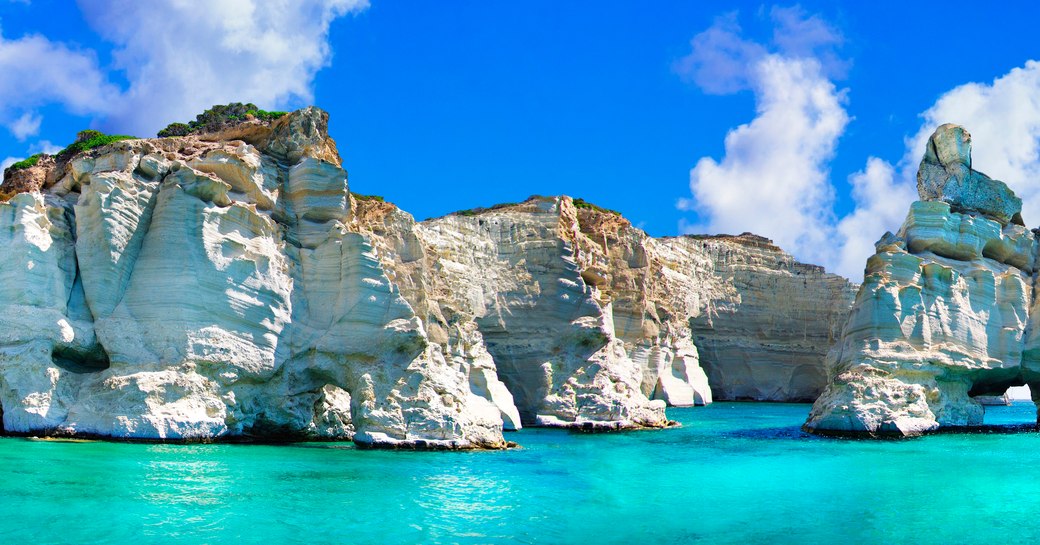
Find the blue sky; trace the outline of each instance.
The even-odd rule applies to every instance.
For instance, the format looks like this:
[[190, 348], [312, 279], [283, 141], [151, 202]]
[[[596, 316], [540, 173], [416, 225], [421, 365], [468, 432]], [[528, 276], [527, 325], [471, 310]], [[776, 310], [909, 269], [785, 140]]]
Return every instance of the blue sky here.
[[1033, 25], [1040, 9], [1024, 3], [1016, 8], [982, 10], [970, 2], [784, 3], [652, 2], [422, 2], [345, 0], [189, 2], [0, 0], [0, 161], [64, 146], [84, 127], [148, 136], [171, 121], [185, 121], [215, 102], [252, 101], [267, 109], [290, 109], [313, 103], [327, 110], [354, 191], [381, 195], [422, 219], [460, 209], [522, 199], [531, 194], [571, 194], [617, 210], [653, 235], [751, 230], [774, 239], [802, 260], [821, 263], [858, 280], [874, 239], [898, 226], [913, 195], [913, 176], [922, 143], [938, 122], [962, 122], [975, 136], [975, 167], [1007, 182], [1026, 200], [1024, 217], [1030, 225], [1040, 222], [1040, 67], [1029, 63], [1040, 55]]

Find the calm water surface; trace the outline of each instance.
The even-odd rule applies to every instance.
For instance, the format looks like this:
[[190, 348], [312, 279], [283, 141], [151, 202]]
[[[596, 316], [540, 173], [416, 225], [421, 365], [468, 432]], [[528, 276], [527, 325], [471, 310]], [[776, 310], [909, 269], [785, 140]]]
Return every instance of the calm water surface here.
[[[439, 453], [360, 451], [350, 446], [319, 444], [287, 446], [78, 443], [1, 439], [0, 543], [485, 543], [508, 542], [531, 543], [998, 543], [1040, 540], [1040, 432], [947, 434], [902, 441], [860, 441], [815, 438], [797, 431], [810, 406], [792, 404], [720, 403], [704, 408], [668, 410], [684, 427], [680, 429], [593, 436], [552, 430], [527, 430], [507, 436], [525, 447], [507, 452]], [[990, 408], [986, 423], [1005, 424], [1032, 421], [1032, 404]]]

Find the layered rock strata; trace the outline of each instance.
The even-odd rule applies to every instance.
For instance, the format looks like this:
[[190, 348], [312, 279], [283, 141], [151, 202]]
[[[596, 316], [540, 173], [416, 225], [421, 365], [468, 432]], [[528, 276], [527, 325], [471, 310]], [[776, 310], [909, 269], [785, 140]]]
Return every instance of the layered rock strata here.
[[346, 176], [326, 131], [327, 113], [309, 107], [270, 124], [247, 123], [231, 134], [125, 141], [79, 155], [46, 173], [51, 183], [40, 192], [19, 193], [0, 206], [4, 297], [0, 323], [0, 397], [5, 431], [162, 439], [208, 439], [233, 436], [350, 439], [367, 446], [504, 447], [501, 416], [494, 404], [473, 390], [464, 376], [428, 338], [424, 324], [385, 273], [370, 240], [347, 229], [350, 218]]
[[[553, 419], [528, 400], [544, 398], [533, 385], [544, 383], [548, 375], [533, 371], [546, 360], [545, 347], [529, 354], [528, 338], [549, 339], [564, 327], [526, 309], [550, 308], [554, 300], [543, 293], [546, 289], [540, 276], [553, 263], [570, 263], [567, 271], [553, 271], [566, 285], [582, 286], [581, 297], [594, 303], [596, 321], [605, 323], [614, 340], [621, 341], [627, 359], [641, 371], [640, 389], [644, 395], [678, 406], [707, 404], [721, 391], [725, 399], [791, 401], [815, 399], [826, 383], [824, 357], [850, 307], [856, 286], [816, 266], [801, 264], [766, 239], [748, 234], [737, 236], [651, 238], [617, 214], [562, 198], [534, 197], [523, 203], [465, 212], [412, 225], [411, 218], [385, 202], [358, 201], [359, 225], [395, 248], [383, 254], [397, 256], [385, 265], [403, 285], [426, 287], [419, 289], [401, 288], [416, 308], [428, 308], [428, 322], [450, 331], [451, 316], [474, 320], [528, 424]], [[419, 268], [418, 249], [435, 258]], [[710, 381], [702, 366], [707, 352], [710, 358]], [[510, 362], [519, 357], [528, 361], [515, 370]], [[525, 330], [532, 319], [540, 329]], [[423, 281], [411, 280], [420, 270]]]
[[[664, 406], [703, 405], [713, 400], [697, 345], [708, 348], [713, 386], [729, 398], [790, 399], [811, 388], [822, 358], [822, 340], [831, 335], [826, 312], [841, 313], [849, 283], [795, 261], [758, 236], [651, 239], [617, 214], [565, 197], [544, 197], [420, 222], [382, 200], [352, 195], [323, 111], [310, 107], [269, 123], [253, 120], [222, 127], [219, 133], [120, 142], [56, 160], [45, 156], [27, 171], [10, 172], [0, 192], [9, 199], [0, 204], [0, 291], [0, 403], [6, 432], [181, 440], [228, 438], [353, 440], [364, 447], [499, 448], [507, 445], [502, 432], [530, 425], [599, 430], [668, 427]], [[786, 306], [766, 293], [771, 286], [785, 291]]]
[[1029, 384], [1040, 392], [1035, 300], [1037, 235], [1021, 225], [1021, 201], [1002, 183], [971, 169], [970, 136], [961, 126], [943, 125], [932, 135], [918, 174], [919, 201], [914, 203], [898, 233], [886, 233], [876, 244], [876, 254], [867, 260], [865, 279], [838, 343], [829, 355], [830, 383], [813, 408], [804, 428], [814, 432], [914, 435], [943, 428], [982, 425], [984, 409], [974, 396], [1001, 395], [1011, 386]]
[[[477, 214], [459, 214], [419, 223], [390, 204], [369, 200], [356, 200], [356, 228], [371, 235], [383, 249], [384, 263], [406, 297], [424, 316], [432, 335], [459, 364], [469, 366], [472, 386], [487, 393], [500, 409], [507, 429], [528, 425], [598, 429], [656, 427], [667, 426], [663, 401], [651, 401], [658, 381], [644, 389], [643, 365], [631, 359], [625, 342], [616, 335], [610, 301], [601, 299], [595, 284], [588, 282], [577, 210], [569, 198], [539, 198]], [[676, 377], [668, 383], [675, 403], [688, 405], [710, 401], [710, 391], [696, 362], [695, 348], [689, 368], [694, 377]]]
[[839, 335], [856, 293], [856, 286], [839, 275], [828, 273], [820, 266], [801, 263], [765, 238], [747, 233], [738, 236], [697, 236], [676, 240], [702, 253], [712, 266], [712, 272], [722, 289], [691, 318], [692, 334], [716, 399], [813, 402], [827, 385], [825, 356]]

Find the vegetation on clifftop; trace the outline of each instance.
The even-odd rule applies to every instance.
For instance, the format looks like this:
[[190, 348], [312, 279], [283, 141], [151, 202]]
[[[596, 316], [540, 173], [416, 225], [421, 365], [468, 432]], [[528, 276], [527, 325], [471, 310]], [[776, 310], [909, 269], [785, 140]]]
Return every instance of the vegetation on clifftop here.
[[[109, 135], [96, 130], [83, 130], [78, 133], [75, 141], [53, 156], [60, 161], [66, 161], [79, 153], [120, 141], [137, 139], [137, 137], [126, 135]], [[5, 178], [7, 172], [12, 172], [27, 169], [35, 166], [45, 157], [50, 155], [43, 153], [37, 153], [25, 159], [12, 164], [4, 170]]]
[[620, 212], [602, 207], [586, 201], [580, 198], [574, 198], [573, 203], [576, 208], [583, 209], [587, 209], [602, 213], [607, 213], [621, 216]]
[[9, 166], [6, 170], [10, 170], [12, 171], [26, 169], [36, 165], [39, 161], [43, 154], [39, 153], [31, 156], [23, 160], [16, 162]]
[[367, 201], [386, 202], [384, 196], [374, 195], [368, 195], [351, 192], [351, 194], [356, 200], [363, 201]]
[[520, 205], [524, 203], [536, 200], [539, 201], [550, 201], [555, 198], [535, 194], [530, 196], [522, 202], [506, 202], [493, 205], [489, 207], [479, 207], [452, 212], [446, 215], [451, 215], [469, 217], [492, 211], [503, 209]]
[[487, 212], [510, 207], [518, 205], [522, 203], [510, 202], [505, 203], [501, 203], [493, 205], [490, 207], [479, 207], [470, 209], [460, 210], [452, 213], [451, 215], [464, 216], [464, 217], [475, 216]]
[[94, 130], [85, 130], [79, 132], [75, 141], [56, 155], [60, 159], [67, 159], [79, 153], [120, 141], [137, 139], [137, 137], [126, 135], [110, 135]]
[[224, 105], [215, 105], [197, 116], [195, 120], [187, 123], [174, 122], [158, 132], [157, 137], [171, 137], [210, 132], [216, 132], [236, 123], [253, 119], [269, 122], [273, 121], [287, 114], [289, 112], [261, 110], [253, 103], [236, 103]]

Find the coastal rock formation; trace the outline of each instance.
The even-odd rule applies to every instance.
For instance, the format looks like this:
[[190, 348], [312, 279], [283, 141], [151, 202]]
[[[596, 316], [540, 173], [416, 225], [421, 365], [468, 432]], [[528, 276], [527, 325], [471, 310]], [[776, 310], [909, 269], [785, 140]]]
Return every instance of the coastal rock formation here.
[[[653, 400], [658, 377], [646, 388], [643, 364], [632, 359], [625, 342], [616, 334], [611, 300], [603, 298], [588, 270], [588, 255], [576, 208], [570, 198], [534, 198], [519, 204], [447, 216], [418, 224], [394, 206], [372, 199], [355, 199], [356, 229], [370, 234], [381, 248], [385, 266], [408, 300], [423, 313], [432, 335], [470, 376], [473, 387], [484, 392], [500, 408], [507, 430], [526, 425], [603, 429], [667, 426], [663, 402]], [[710, 401], [710, 391], [696, 362], [696, 351], [691, 344], [676, 366], [688, 373], [673, 377], [670, 358], [665, 380], [672, 404], [691, 405]]]
[[827, 383], [825, 356], [839, 335], [856, 293], [856, 287], [841, 276], [826, 272], [822, 267], [801, 263], [763, 237], [746, 233], [739, 236], [701, 236], [672, 239], [672, 244], [683, 244], [704, 255], [720, 288], [700, 311], [691, 315], [692, 333], [715, 397], [724, 400], [752, 400], [810, 402], [817, 398]]
[[0, 232], [5, 233], [3, 288], [8, 291], [0, 321], [0, 394], [6, 431], [165, 439], [208, 439], [227, 436], [353, 439], [364, 446], [504, 447], [501, 418], [494, 404], [477, 394], [428, 339], [423, 324], [386, 275], [369, 241], [344, 227], [351, 220], [345, 174], [326, 131], [327, 113], [309, 107], [270, 124], [249, 123], [231, 140], [204, 136], [122, 141], [57, 163], [46, 177], [56, 181], [42, 192], [19, 193], [0, 206]]
[[[427, 323], [449, 330], [451, 320], [475, 320], [506, 384], [529, 424], [552, 418], [527, 400], [545, 398], [530, 385], [546, 381], [546, 375], [531, 371], [546, 358], [544, 350], [524, 357], [517, 354], [532, 348], [511, 346], [530, 337], [547, 339], [564, 327], [528, 313], [530, 308], [544, 309], [556, 304], [539, 285], [536, 299], [526, 283], [545, 281], [534, 275], [549, 269], [547, 263], [575, 262], [568, 272], [557, 272], [564, 283], [584, 287], [581, 297], [593, 303], [595, 320], [609, 325], [612, 336], [623, 344], [626, 357], [641, 371], [640, 389], [645, 396], [679, 406], [707, 404], [722, 391], [724, 398], [787, 401], [815, 399], [827, 382], [823, 359], [850, 307], [856, 288], [841, 276], [825, 273], [822, 268], [799, 263], [768, 240], [748, 234], [739, 236], [650, 238], [618, 214], [569, 198], [533, 197], [525, 202], [460, 213], [411, 225], [411, 218], [385, 202], [358, 200], [356, 218], [378, 239], [387, 239], [390, 275], [402, 286], [402, 291], [415, 308], [427, 308]], [[524, 377], [504, 366], [518, 357], [529, 358]], [[554, 248], [550, 257], [530, 255], [536, 244]], [[701, 366], [707, 348], [714, 374], [710, 379]], [[419, 247], [435, 261], [418, 267]], [[532, 320], [546, 329], [527, 331]], [[423, 280], [407, 280], [421, 270]], [[530, 278], [516, 275], [530, 270]]]
[[814, 432], [913, 435], [942, 428], [981, 425], [985, 410], [974, 396], [1002, 395], [1008, 387], [1025, 384], [1040, 386], [1036, 370], [1035, 297], [1037, 241], [1035, 233], [1021, 226], [1021, 201], [1002, 183], [971, 169], [969, 134], [961, 127], [943, 124], [932, 136], [918, 174], [919, 201], [913, 204], [898, 234], [886, 233], [876, 245], [877, 253], [867, 261], [865, 278], [840, 339], [829, 355], [831, 382], [816, 403], [804, 428]]
[[949, 203], [964, 211], [975, 211], [996, 220], [1003, 226], [1012, 221], [1023, 226], [1021, 215], [1022, 201], [1003, 183], [973, 169], [971, 161], [971, 136], [964, 128], [953, 124], [945, 124], [938, 127], [929, 140], [924, 157], [920, 165], [917, 177], [918, 192], [922, 200], [937, 200]]
[[[271, 113], [228, 121], [209, 111], [206, 125], [167, 128], [178, 137], [121, 140], [85, 130], [98, 147], [81, 140], [55, 157], [43, 156], [7, 173], [0, 189], [0, 291], [0, 403], [6, 432], [167, 440], [207, 440], [238, 437], [265, 440], [352, 440], [363, 446], [418, 448], [503, 448], [503, 431], [530, 425], [595, 430], [669, 427], [664, 407], [708, 404], [715, 389], [727, 399], [799, 400], [822, 386], [822, 358], [833, 322], [847, 310], [852, 287], [844, 279], [798, 263], [760, 236], [651, 238], [616, 213], [570, 197], [533, 197], [521, 203], [468, 211], [419, 222], [383, 199], [351, 194], [324, 111], [309, 108], [278, 117]], [[1011, 238], [1007, 246], [978, 251], [1018, 252]]]

